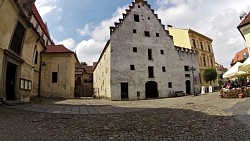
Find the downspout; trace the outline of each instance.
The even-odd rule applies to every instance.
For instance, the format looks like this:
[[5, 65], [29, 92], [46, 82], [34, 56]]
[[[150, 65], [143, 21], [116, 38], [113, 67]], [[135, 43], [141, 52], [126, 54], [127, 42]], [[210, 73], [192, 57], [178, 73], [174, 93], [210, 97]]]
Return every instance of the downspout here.
[[42, 68], [41, 70], [42, 64], [42, 58], [41, 53], [39, 54], [40, 58], [39, 71], [38, 85], [38, 94], [39, 102], [41, 102], [41, 72]]

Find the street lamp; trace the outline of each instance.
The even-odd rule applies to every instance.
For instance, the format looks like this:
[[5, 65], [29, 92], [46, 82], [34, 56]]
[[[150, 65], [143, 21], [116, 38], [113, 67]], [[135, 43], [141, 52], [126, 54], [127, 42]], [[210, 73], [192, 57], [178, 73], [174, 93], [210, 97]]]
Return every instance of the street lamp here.
[[193, 90], [194, 96], [196, 96], [195, 87], [195, 82], [194, 75], [194, 71], [196, 71], [196, 69], [193, 65], [192, 67], [190, 67], [191, 72], [192, 70], [193, 80]]

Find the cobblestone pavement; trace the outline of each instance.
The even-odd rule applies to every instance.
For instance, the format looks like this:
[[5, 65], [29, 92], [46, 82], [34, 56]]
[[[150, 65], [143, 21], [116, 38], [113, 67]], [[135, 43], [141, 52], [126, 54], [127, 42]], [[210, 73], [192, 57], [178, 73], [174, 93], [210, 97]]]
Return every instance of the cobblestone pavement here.
[[[250, 131], [248, 126], [239, 120], [239, 114], [237, 108], [247, 106], [249, 99], [219, 99], [217, 95], [209, 94], [196, 97], [191, 96], [178, 98], [162, 99], [140, 101], [124, 102], [114, 102], [102, 100], [72, 100], [48, 102], [45, 101], [41, 104], [26, 104], [19, 106], [0, 106], [0, 140], [13, 141], [27, 141], [40, 140], [44, 141], [57, 140], [130, 140], [176, 140], [185, 141], [189, 140], [196, 141], [208, 140], [215, 141], [250, 141]], [[102, 113], [92, 113], [87, 110], [88, 114], [61, 113], [50, 110], [52, 112], [32, 112], [36, 108], [26, 109], [31, 106], [37, 105], [37, 110], [43, 106], [52, 106], [47, 109], [53, 109], [53, 106], [70, 107], [93, 107], [111, 107], [117, 111]], [[242, 115], [246, 115], [246, 110], [242, 110]]]

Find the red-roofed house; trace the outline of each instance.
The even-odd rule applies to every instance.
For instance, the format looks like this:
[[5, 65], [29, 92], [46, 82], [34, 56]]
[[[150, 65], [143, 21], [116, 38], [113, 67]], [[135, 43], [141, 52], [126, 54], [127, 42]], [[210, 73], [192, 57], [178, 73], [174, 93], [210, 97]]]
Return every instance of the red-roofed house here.
[[73, 98], [75, 97], [74, 93], [75, 85], [75, 65], [78, 61], [78, 60], [74, 52], [68, 49], [62, 45], [50, 45], [46, 47], [46, 48], [41, 54], [42, 59], [41, 78], [41, 96], [46, 97], [58, 97], [69, 98]]
[[250, 45], [250, 11], [248, 14], [242, 21], [238, 26], [239, 27], [237, 27], [245, 40], [247, 44], [248, 51], [249, 51]]
[[76, 86], [78, 90], [78, 97], [89, 97], [93, 96], [93, 66], [84, 66], [78, 63], [76, 66], [76, 70], [75, 68], [76, 73], [75, 77], [76, 83], [75, 81], [76, 85]]
[[243, 63], [248, 57], [249, 55], [248, 49], [246, 48], [236, 53], [235, 56], [230, 65], [232, 66], [238, 62], [239, 62], [239, 61]]

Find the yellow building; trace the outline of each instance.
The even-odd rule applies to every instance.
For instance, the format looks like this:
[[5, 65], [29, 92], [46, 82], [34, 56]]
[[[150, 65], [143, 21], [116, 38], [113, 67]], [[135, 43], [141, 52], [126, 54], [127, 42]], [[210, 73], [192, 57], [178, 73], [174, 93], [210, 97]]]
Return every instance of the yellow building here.
[[248, 14], [242, 21], [239, 25], [238, 28], [246, 42], [248, 50], [249, 53], [250, 49], [250, 11]]
[[[204, 79], [203, 75], [206, 69], [211, 68], [215, 68], [215, 61], [214, 54], [212, 46], [212, 39], [195, 31], [191, 29], [188, 29], [174, 28], [171, 26], [168, 27], [168, 28], [170, 35], [174, 36], [173, 37], [174, 45], [195, 50], [198, 54], [199, 55], [200, 75], [200, 80], [201, 86], [209, 86], [210, 84], [210, 82], [206, 82]], [[217, 86], [217, 80], [216, 80], [212, 82], [212, 86]]]
[[[41, 52], [45, 49], [54, 44], [50, 37], [48, 29], [37, 10], [33, 0], [0, 0], [0, 99], [7, 100], [12, 100], [29, 101], [31, 96], [40, 96], [42, 83], [50, 80], [48, 80], [41, 82], [41, 62], [44, 62], [41, 57]], [[58, 61], [66, 61], [65, 65], [71, 66], [73, 71], [65, 70], [65, 74], [60, 74], [64, 76], [68, 75], [74, 79], [74, 65], [75, 61], [74, 59], [70, 60], [67, 53]], [[66, 91], [72, 95], [74, 88], [74, 80], [72, 81], [66, 78], [65, 77], [64, 83]], [[54, 60], [53, 64], [55, 66], [59, 63]], [[53, 90], [48, 89], [45, 91], [50, 91], [55, 92], [54, 88]], [[53, 55], [58, 56], [58, 53]]]
[[42, 59], [41, 72], [41, 96], [46, 97], [57, 97], [70, 98], [74, 98], [75, 78], [75, 65], [78, 61], [78, 60], [75, 53], [69, 50], [62, 45], [49, 45], [41, 54]]

